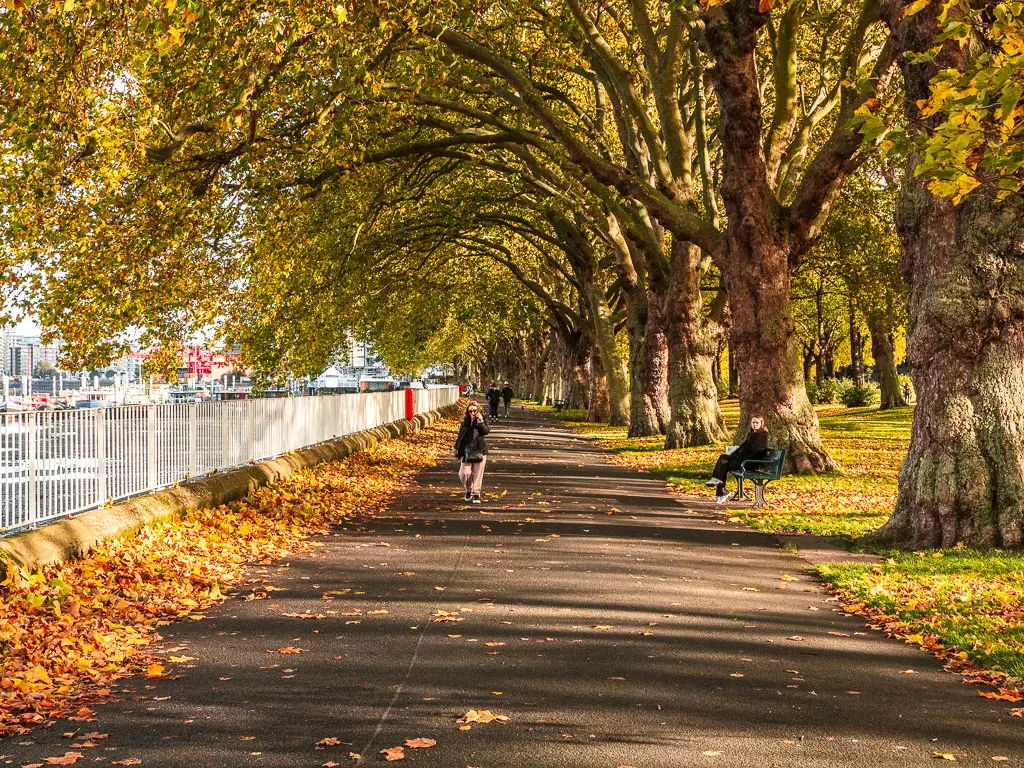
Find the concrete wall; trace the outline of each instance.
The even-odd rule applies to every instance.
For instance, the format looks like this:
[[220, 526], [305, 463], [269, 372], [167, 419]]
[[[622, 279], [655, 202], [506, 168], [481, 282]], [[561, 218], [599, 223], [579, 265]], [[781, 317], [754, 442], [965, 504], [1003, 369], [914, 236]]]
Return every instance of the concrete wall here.
[[213, 508], [245, 497], [259, 487], [282, 480], [295, 473], [326, 461], [340, 460], [358, 451], [369, 449], [381, 442], [419, 431], [443, 416], [459, 413], [461, 406], [457, 404], [430, 413], [417, 414], [413, 420], [402, 420], [298, 451], [275, 459], [150, 494], [106, 508], [89, 511], [78, 516], [49, 523], [39, 528], [0, 539], [0, 574], [5, 574], [7, 562], [30, 569], [53, 564], [84, 554], [101, 542], [130, 533], [148, 523], [164, 520], [193, 509]]

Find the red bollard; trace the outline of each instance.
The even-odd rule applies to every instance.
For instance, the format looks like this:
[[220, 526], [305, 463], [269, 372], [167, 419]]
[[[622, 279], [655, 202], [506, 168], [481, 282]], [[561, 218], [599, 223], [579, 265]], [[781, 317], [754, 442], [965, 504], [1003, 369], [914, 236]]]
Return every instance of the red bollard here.
[[412, 420], [415, 414], [414, 399], [414, 392], [411, 388], [405, 390], [405, 418], [408, 420]]

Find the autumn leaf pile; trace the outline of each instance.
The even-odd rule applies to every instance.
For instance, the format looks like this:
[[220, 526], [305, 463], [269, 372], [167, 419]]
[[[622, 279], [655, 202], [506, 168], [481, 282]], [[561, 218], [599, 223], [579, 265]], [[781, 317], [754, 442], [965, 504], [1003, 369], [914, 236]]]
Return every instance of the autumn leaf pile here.
[[[30, 727], [54, 718], [90, 719], [88, 704], [111, 696], [114, 680], [144, 670], [154, 661], [144, 649], [159, 638], [158, 628], [170, 621], [202, 617], [202, 611], [225, 599], [224, 591], [242, 580], [247, 564], [268, 562], [303, 547], [309, 538], [345, 520], [371, 516], [386, 507], [398, 492], [409, 487], [417, 471], [436, 462], [452, 445], [455, 423], [445, 419], [426, 431], [380, 444], [373, 449], [297, 474], [281, 483], [256, 490], [248, 499], [211, 510], [197, 510], [171, 522], [145, 526], [133, 536], [106, 543], [82, 559], [30, 573], [13, 567], [0, 588], [0, 736], [25, 733]], [[148, 669], [153, 677], [163, 673], [157, 664]]]

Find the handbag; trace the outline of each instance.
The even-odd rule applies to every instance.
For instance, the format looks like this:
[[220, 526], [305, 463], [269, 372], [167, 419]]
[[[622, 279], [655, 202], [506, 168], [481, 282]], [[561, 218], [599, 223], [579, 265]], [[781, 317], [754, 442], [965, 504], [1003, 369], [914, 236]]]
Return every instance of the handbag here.
[[483, 441], [481, 436], [477, 435], [465, 449], [462, 461], [465, 463], [478, 463], [484, 460]]

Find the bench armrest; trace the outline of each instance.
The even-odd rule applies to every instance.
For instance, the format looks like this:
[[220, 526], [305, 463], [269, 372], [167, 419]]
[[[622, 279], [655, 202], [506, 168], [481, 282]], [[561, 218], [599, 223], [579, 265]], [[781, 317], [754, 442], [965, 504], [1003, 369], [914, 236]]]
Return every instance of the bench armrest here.
[[749, 471], [748, 465], [774, 465], [776, 460], [770, 459], [749, 459], [751, 460], [746, 460], [741, 463], [741, 468], [744, 472]]

